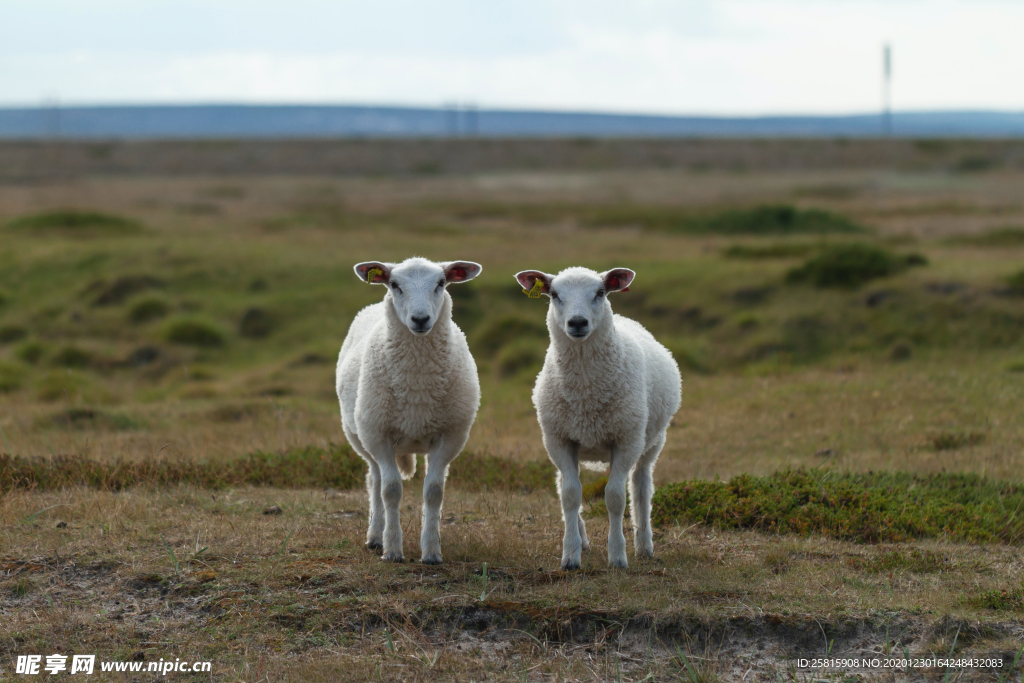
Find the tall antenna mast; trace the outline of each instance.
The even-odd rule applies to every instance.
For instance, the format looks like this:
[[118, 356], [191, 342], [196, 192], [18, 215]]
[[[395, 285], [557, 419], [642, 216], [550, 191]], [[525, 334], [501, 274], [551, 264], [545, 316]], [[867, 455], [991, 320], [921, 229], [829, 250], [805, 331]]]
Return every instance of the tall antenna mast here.
[[892, 137], [892, 132], [891, 89], [891, 76], [892, 70], [891, 47], [889, 43], [885, 43], [883, 49], [883, 109], [882, 124], [883, 128], [882, 132], [884, 137]]

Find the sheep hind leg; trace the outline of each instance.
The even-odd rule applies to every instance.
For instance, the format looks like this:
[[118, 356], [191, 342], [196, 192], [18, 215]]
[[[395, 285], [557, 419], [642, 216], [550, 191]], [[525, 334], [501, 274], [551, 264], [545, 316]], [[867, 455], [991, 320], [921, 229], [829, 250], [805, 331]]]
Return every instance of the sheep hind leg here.
[[653, 493], [653, 469], [665, 441], [664, 435], [660, 440], [645, 451], [633, 470], [630, 481], [630, 495], [631, 521], [633, 529], [635, 553], [638, 558], [653, 558], [653, 539], [651, 523], [651, 500]]
[[591, 548], [590, 542], [586, 530], [585, 524], [582, 515], [578, 515], [579, 531], [581, 539], [581, 546], [582, 552], [589, 552]]
[[366, 487], [368, 498], [368, 527], [366, 539], [366, 548], [378, 554], [383, 551], [383, 537], [385, 522], [385, 515], [381, 492], [381, 475], [379, 466], [374, 459], [364, 447], [354, 429], [350, 429], [347, 422], [342, 420], [343, 430], [350, 445], [367, 464]]
[[383, 538], [385, 523], [385, 514], [381, 491], [381, 476], [380, 469], [374, 461], [368, 459], [368, 468], [366, 480], [369, 502], [368, 527], [366, 545], [368, 549], [379, 554], [383, 551]]

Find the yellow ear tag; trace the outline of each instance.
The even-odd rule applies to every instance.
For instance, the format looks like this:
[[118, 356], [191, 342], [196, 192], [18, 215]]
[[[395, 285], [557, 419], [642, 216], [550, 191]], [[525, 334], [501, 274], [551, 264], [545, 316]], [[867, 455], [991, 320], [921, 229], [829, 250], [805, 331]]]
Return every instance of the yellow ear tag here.
[[382, 270], [378, 268], [371, 268], [367, 273], [367, 277], [366, 281], [371, 284], [376, 277], [383, 274]]
[[534, 282], [533, 286], [529, 291], [525, 289], [521, 290], [531, 298], [540, 298], [542, 295], [542, 291], [544, 287], [544, 283], [541, 279], [537, 278]]

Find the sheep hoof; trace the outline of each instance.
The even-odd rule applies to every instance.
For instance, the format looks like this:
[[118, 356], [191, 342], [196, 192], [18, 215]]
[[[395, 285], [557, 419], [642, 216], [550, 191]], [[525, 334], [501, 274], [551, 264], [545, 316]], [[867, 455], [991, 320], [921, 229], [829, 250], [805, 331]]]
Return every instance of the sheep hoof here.
[[569, 560], [565, 560], [562, 562], [561, 569], [564, 571], [574, 571], [579, 570], [581, 565], [579, 561]]
[[382, 561], [398, 563], [404, 563], [404, 556], [400, 553], [393, 553], [386, 553], [381, 556]]
[[616, 560], [609, 559], [609, 563], [610, 567], [624, 569], [628, 568], [628, 562], [624, 557]]
[[381, 554], [383, 551], [383, 544], [378, 541], [368, 541], [365, 547], [369, 550], [378, 554]]
[[442, 557], [438, 554], [433, 554], [431, 555], [426, 555], [421, 558], [421, 563], [428, 565], [438, 565], [442, 564]]

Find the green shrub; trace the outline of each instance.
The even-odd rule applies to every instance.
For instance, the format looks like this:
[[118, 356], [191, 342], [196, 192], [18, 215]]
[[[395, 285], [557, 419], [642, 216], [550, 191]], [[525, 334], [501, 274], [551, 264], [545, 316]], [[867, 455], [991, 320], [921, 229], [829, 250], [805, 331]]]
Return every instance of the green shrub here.
[[503, 376], [511, 376], [530, 368], [539, 368], [543, 361], [547, 345], [537, 338], [515, 339], [501, 349], [497, 357], [497, 366], [499, 373]]
[[703, 232], [717, 234], [754, 234], [769, 235], [855, 233], [864, 231], [848, 219], [837, 214], [817, 209], [802, 210], [790, 205], [766, 205], [750, 209], [726, 211], [704, 219]]
[[169, 305], [165, 300], [154, 297], [145, 297], [134, 302], [129, 310], [128, 318], [132, 323], [139, 324], [162, 318], [169, 312]]
[[595, 226], [620, 225], [637, 225], [646, 228], [688, 234], [745, 235], [847, 234], [865, 232], [862, 228], [843, 216], [831, 212], [815, 209], [800, 209], [792, 205], [782, 204], [778, 205], [765, 205], [744, 209], [732, 209], [715, 212], [696, 213], [691, 210], [672, 207], [631, 206], [617, 207], [603, 207], [582, 211], [582, 220], [584, 224]]
[[27, 336], [27, 330], [23, 327], [16, 325], [6, 325], [1, 327], [0, 328], [0, 344], [5, 344], [20, 340]]
[[11, 221], [8, 225], [10, 229], [38, 232], [61, 232], [68, 235], [81, 234], [134, 234], [142, 231], [142, 226], [138, 221], [118, 216], [91, 211], [84, 211], [72, 209], [62, 209], [53, 211], [24, 216]]
[[652, 500], [652, 522], [659, 526], [677, 521], [698, 522], [725, 529], [757, 529], [769, 532], [824, 535], [859, 542], [898, 542], [916, 538], [944, 536], [957, 541], [1021, 543], [1024, 539], [1024, 485], [999, 482], [968, 474], [941, 474], [922, 476], [906, 473], [831, 474], [802, 469], [782, 471], [764, 478], [741, 474], [727, 482], [694, 480], [666, 485], [657, 489]]
[[934, 551], [912, 548], [908, 550], [887, 550], [874, 557], [868, 558], [852, 557], [848, 563], [853, 566], [871, 573], [886, 573], [896, 571], [908, 571], [916, 573], [934, 573], [949, 569], [951, 564], [943, 554]]
[[1000, 611], [1024, 611], [1024, 587], [1014, 587], [1016, 588], [988, 591], [984, 591], [974, 598], [971, 602], [977, 606], [982, 608]]
[[23, 343], [15, 349], [15, 355], [20, 359], [29, 364], [36, 364], [44, 357], [47, 348], [39, 341], [32, 340]]
[[1024, 229], [1008, 227], [986, 231], [975, 235], [961, 235], [949, 238], [947, 242], [954, 245], [960, 245], [995, 248], [1024, 246]]
[[1019, 295], [1024, 295], [1024, 269], [1008, 278], [1007, 282], [1012, 293]]
[[271, 315], [263, 309], [257, 308], [250, 308], [244, 313], [239, 325], [239, 334], [243, 337], [253, 339], [260, 339], [264, 338], [270, 334], [274, 327], [274, 321]]
[[150, 289], [165, 287], [165, 282], [148, 275], [121, 276], [109, 284], [96, 283], [102, 289], [93, 303], [94, 306], [102, 306], [119, 305], [137, 293]]
[[0, 362], [0, 393], [9, 393], [21, 388], [25, 372], [20, 368], [14, 365], [8, 363]]
[[92, 359], [92, 355], [89, 352], [74, 346], [68, 346], [63, 348], [54, 355], [51, 361], [54, 365], [69, 368], [83, 368], [88, 366]]
[[979, 432], [943, 432], [930, 437], [929, 442], [934, 450], [939, 451], [957, 450], [968, 447], [979, 445], [985, 442], [986, 438], [986, 434]]
[[169, 342], [193, 346], [209, 348], [219, 347], [225, 345], [225, 336], [219, 327], [212, 323], [204, 320], [191, 318], [183, 318], [169, 322], [164, 331], [164, 338]]
[[493, 353], [504, 346], [508, 341], [518, 338], [529, 337], [536, 343], [540, 343], [544, 349], [547, 345], [542, 341], [549, 334], [545, 325], [526, 318], [515, 316], [504, 316], [486, 320], [475, 333], [472, 338], [472, 344], [475, 351], [481, 353]]
[[78, 430], [129, 431], [138, 429], [143, 426], [140, 422], [120, 413], [109, 413], [92, 408], [84, 407], [78, 407], [58, 411], [53, 414], [39, 418], [36, 422], [36, 427]]
[[925, 265], [928, 261], [921, 255], [900, 256], [878, 247], [865, 244], [846, 244], [830, 247], [806, 262], [803, 266], [790, 270], [786, 277], [787, 282], [794, 283], [806, 282], [820, 288], [856, 288], [874, 279], [893, 275], [906, 270], [909, 266]]

